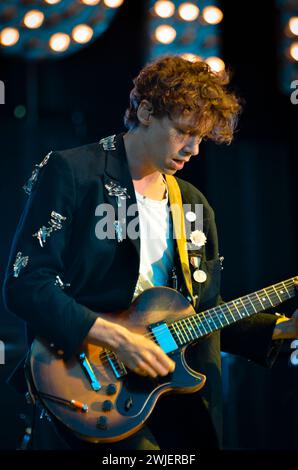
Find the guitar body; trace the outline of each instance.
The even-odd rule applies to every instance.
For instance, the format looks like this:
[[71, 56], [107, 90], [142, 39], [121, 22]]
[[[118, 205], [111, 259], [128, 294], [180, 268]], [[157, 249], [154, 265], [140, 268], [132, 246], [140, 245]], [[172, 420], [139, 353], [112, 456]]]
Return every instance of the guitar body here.
[[[32, 381], [35, 391], [48, 410], [52, 414], [81, 439], [92, 442], [112, 442], [121, 440], [136, 432], [146, 421], [159, 397], [163, 394], [172, 392], [181, 393], [192, 393], [204, 387], [206, 377], [190, 368], [185, 361], [185, 346], [167, 353], [177, 363], [174, 372], [165, 377], [152, 378], [140, 376], [126, 369], [114, 354], [90, 343], [84, 344], [82, 351], [87, 359], [98, 386], [98, 391], [92, 388], [90, 377], [76, 355], [66, 362], [46, 341], [37, 338], [33, 343], [29, 360]], [[148, 336], [154, 325], [169, 324], [195, 313], [188, 301], [177, 291], [164, 287], [154, 287], [143, 292], [132, 304], [128, 310], [104, 315], [106, 319], [119, 323], [134, 332]], [[70, 407], [65, 403], [56, 400], [75, 400], [88, 406], [88, 411], [84, 411]]]

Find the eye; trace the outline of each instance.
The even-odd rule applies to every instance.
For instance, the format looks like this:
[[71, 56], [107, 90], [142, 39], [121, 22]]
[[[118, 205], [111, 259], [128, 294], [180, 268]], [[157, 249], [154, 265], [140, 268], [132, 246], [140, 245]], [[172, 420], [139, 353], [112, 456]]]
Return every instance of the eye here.
[[178, 128], [177, 131], [179, 135], [188, 135], [188, 131]]

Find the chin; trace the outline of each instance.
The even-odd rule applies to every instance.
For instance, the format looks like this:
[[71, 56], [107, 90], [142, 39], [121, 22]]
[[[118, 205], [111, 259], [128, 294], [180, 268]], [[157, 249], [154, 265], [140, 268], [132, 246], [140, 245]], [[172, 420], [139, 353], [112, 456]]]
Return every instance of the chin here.
[[163, 169], [162, 173], [168, 175], [173, 175], [178, 171], [175, 169], [170, 168], [167, 168]]

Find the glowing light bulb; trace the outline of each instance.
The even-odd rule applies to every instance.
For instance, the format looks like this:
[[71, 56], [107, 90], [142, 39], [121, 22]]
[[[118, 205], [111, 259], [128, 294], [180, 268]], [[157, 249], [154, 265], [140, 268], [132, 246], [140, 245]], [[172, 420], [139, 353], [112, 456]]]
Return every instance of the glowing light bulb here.
[[217, 24], [221, 22], [223, 18], [223, 13], [218, 7], [210, 6], [209, 6], [204, 8], [202, 14], [203, 18], [207, 23], [212, 24]]
[[209, 65], [213, 72], [220, 72], [224, 70], [225, 69], [225, 65], [222, 59], [221, 59], [217, 57], [209, 57], [205, 62]]
[[0, 34], [0, 43], [4, 46], [11, 46], [15, 45], [18, 41], [20, 36], [19, 31], [15, 28], [7, 27], [3, 29]]
[[81, 0], [82, 3], [86, 5], [92, 6], [96, 5], [100, 3], [100, 0]]
[[290, 48], [290, 54], [292, 58], [296, 61], [298, 61], [298, 42], [293, 42]]
[[27, 12], [24, 17], [24, 22], [25, 26], [31, 29], [35, 29], [40, 27], [43, 24], [44, 20], [44, 15], [41, 11], [37, 10], [32, 10], [28, 12]]
[[174, 14], [175, 10], [175, 6], [173, 2], [164, 0], [159, 0], [161, 1], [157, 1], [154, 6], [154, 10], [157, 15], [163, 18], [167, 18], [171, 17]]
[[80, 24], [73, 28], [72, 33], [72, 38], [77, 42], [83, 44], [89, 42], [93, 35], [93, 29], [89, 26], [85, 24]]
[[48, 4], [53, 5], [58, 3], [62, 0], [43, 0]]
[[291, 19], [290, 17], [289, 24], [289, 28], [291, 32], [295, 35], [298, 35], [298, 17], [292, 17]]
[[111, 8], [117, 8], [121, 6], [123, 4], [124, 0], [104, 0], [105, 5]]
[[191, 53], [184, 53], [180, 56], [183, 58], [188, 61], [193, 62], [202, 61], [202, 58], [199, 56], [195, 54]]
[[192, 3], [186, 2], [187, 3], [183, 3], [179, 6], [178, 11], [181, 18], [186, 21], [194, 21], [199, 15], [199, 9], [196, 5]]
[[52, 50], [56, 52], [64, 52], [69, 46], [70, 42], [70, 38], [67, 34], [63, 33], [56, 33], [51, 36], [51, 37], [49, 41], [49, 45]]
[[169, 44], [174, 41], [174, 40], [176, 36], [176, 30], [172, 27], [168, 25], [161, 25], [156, 28], [155, 33], [155, 38], [160, 42], [164, 44]]

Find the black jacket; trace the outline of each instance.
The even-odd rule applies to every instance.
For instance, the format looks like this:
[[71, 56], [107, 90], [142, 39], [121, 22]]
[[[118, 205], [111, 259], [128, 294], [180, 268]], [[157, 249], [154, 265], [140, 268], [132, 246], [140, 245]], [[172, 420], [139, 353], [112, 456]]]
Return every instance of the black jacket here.
[[[117, 135], [114, 145], [96, 143], [73, 149], [53, 153], [36, 168], [27, 190], [32, 183], [32, 189], [17, 228], [12, 247], [4, 285], [4, 297], [7, 309], [24, 319], [28, 324], [32, 336], [38, 335], [46, 338], [69, 357], [77, 350], [96, 319], [96, 312], [126, 309], [130, 305], [138, 278], [140, 251], [140, 240], [127, 237], [120, 243], [116, 238], [99, 240], [96, 235], [96, 226], [102, 218], [96, 211], [98, 205], [104, 203], [112, 204], [117, 212], [116, 197], [110, 194], [106, 186], [112, 183], [127, 189], [127, 205], [136, 204], [135, 193], [127, 161], [122, 135]], [[220, 428], [220, 335], [223, 350], [244, 356], [262, 364], [270, 365], [272, 361], [272, 347], [271, 338], [276, 319], [273, 315], [259, 314], [222, 330], [213, 334], [189, 349], [189, 361], [194, 368], [207, 375], [207, 383], [200, 395], [217, 428]], [[204, 204], [203, 228], [208, 241], [203, 249], [201, 269], [207, 273], [206, 283], [198, 283], [193, 280], [193, 291], [198, 297], [195, 310], [200, 311], [216, 305], [220, 302], [220, 273], [221, 269], [218, 252], [217, 233], [213, 211], [203, 194], [189, 183], [177, 178], [184, 204]], [[187, 295], [180, 269], [178, 258], [177, 262], [179, 283], [182, 292]], [[18, 255], [19, 264], [15, 264]], [[37, 231], [43, 228], [43, 233]]]

